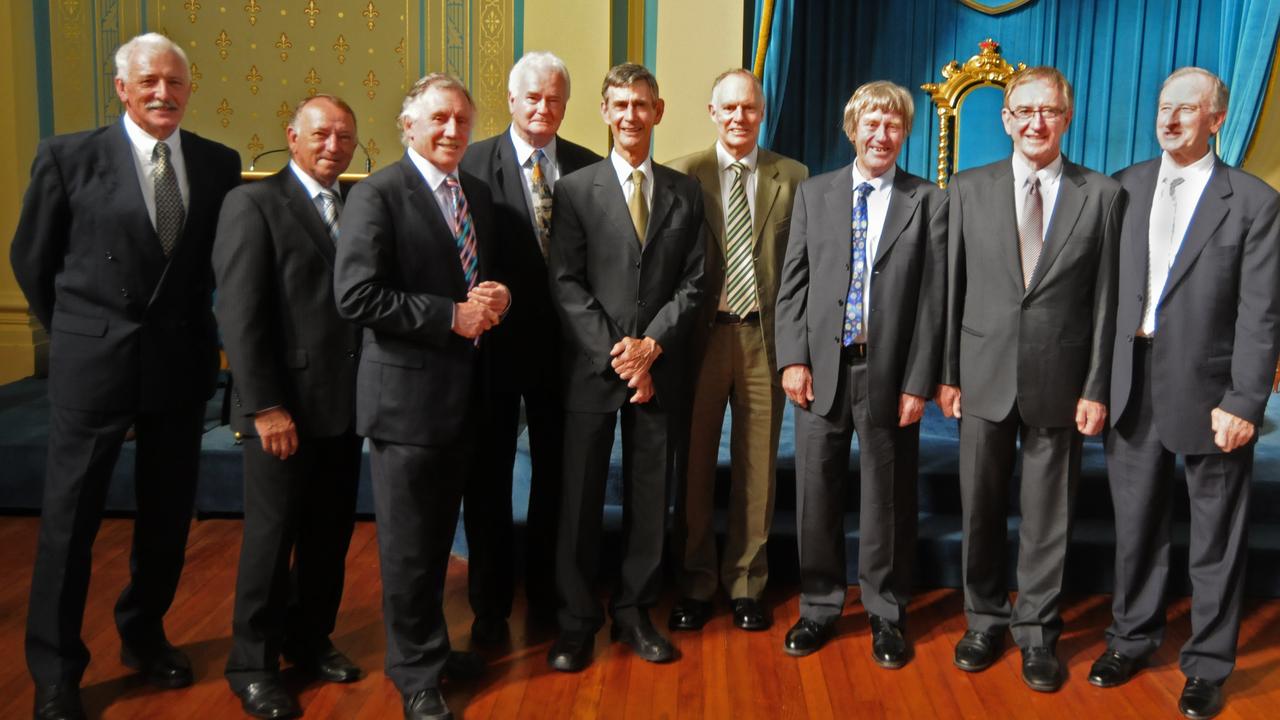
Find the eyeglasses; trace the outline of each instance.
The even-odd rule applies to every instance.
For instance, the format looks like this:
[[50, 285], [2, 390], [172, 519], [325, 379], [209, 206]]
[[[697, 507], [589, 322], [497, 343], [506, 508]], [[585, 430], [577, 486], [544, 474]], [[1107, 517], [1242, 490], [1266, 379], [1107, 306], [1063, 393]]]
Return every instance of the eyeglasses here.
[[1016, 108], [1005, 108], [1016, 118], [1021, 121], [1027, 121], [1032, 119], [1038, 113], [1043, 120], [1055, 120], [1064, 116], [1066, 112], [1065, 108], [1055, 107], [1045, 107], [1035, 108], [1024, 106], [1020, 106]]

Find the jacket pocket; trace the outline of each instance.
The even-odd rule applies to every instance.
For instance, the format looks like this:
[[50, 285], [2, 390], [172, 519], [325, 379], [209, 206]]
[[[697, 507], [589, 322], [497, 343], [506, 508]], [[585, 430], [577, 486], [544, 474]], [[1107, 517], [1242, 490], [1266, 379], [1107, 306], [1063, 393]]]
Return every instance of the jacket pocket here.
[[426, 365], [423, 350], [410, 348], [387, 348], [374, 344], [365, 345], [363, 353], [364, 357], [373, 362], [398, 367], [416, 369], [421, 369]]
[[961, 327], [961, 331], [970, 335], [977, 337], [983, 337], [986, 335], [981, 332], [962, 324]]

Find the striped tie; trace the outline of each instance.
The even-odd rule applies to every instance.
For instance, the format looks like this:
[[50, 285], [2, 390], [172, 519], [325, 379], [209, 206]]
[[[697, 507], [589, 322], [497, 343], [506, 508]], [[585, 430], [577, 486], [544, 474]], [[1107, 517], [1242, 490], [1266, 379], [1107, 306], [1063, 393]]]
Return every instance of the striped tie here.
[[745, 165], [739, 161], [728, 166], [735, 174], [730, 192], [728, 215], [726, 222], [727, 261], [728, 273], [726, 280], [726, 304], [730, 313], [741, 316], [747, 315], [756, 305], [756, 283], [754, 273], [752, 250], [752, 220], [746, 195], [743, 177]]
[[452, 197], [453, 216], [451, 223], [459, 253], [461, 264], [468, 290], [474, 288], [477, 283], [478, 267], [476, 236], [468, 205], [457, 178], [451, 175], [444, 180]]
[[319, 191], [318, 196], [321, 201], [322, 209], [321, 214], [330, 236], [332, 240], [336, 243], [339, 235], [339, 228], [338, 219], [339, 213], [337, 195], [331, 190], [326, 188]]
[[1043, 208], [1042, 199], [1039, 189], [1040, 181], [1038, 176], [1033, 174], [1028, 179], [1022, 218], [1018, 226], [1020, 255], [1024, 282], [1024, 288], [1028, 287], [1041, 253], [1043, 241]]
[[170, 161], [170, 148], [166, 142], [156, 142], [152, 156], [153, 166], [154, 197], [156, 212], [155, 228], [165, 257], [169, 257], [175, 246], [185, 221], [185, 209], [174, 169]]
[[537, 149], [526, 163], [531, 164], [530, 185], [534, 214], [534, 223], [538, 241], [544, 258], [549, 254], [549, 236], [552, 206], [552, 192], [542, 170], [542, 163], [547, 160], [542, 149]]

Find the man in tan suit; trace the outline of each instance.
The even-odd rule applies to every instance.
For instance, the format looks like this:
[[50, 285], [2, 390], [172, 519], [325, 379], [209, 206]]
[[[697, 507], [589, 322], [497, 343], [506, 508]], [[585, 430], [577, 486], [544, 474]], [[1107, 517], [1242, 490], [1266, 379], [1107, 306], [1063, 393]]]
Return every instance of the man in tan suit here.
[[[776, 369], [773, 345], [773, 312], [786, 244], [795, 189], [809, 174], [802, 164], [756, 146], [765, 103], [759, 80], [747, 70], [733, 69], [716, 77], [708, 109], [719, 138], [712, 147], [676, 160], [670, 166], [697, 179], [704, 193], [705, 221], [712, 241], [707, 246], [704, 285], [707, 295], [692, 340], [693, 401], [681, 511], [679, 552], [682, 599], [674, 606], [669, 621], [671, 630], [700, 630], [710, 617], [717, 580], [732, 600], [735, 625], [745, 630], [765, 630], [772, 622], [758, 601], [767, 579], [766, 545], [773, 513], [775, 464], [784, 400]], [[715, 474], [726, 401], [730, 401], [733, 415], [731, 442], [731, 484], [727, 537], [718, 570], [712, 508]]]

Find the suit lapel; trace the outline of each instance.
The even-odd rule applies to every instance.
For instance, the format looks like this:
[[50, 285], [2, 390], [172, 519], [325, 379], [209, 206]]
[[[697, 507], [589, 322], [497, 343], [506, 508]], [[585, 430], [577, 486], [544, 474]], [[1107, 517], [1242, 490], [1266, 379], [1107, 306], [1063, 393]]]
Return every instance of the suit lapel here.
[[722, 254], [727, 254], [725, 231], [725, 219], [722, 211], [723, 203], [716, 151], [714, 147], [709, 151], [704, 153], [694, 166], [692, 174], [698, 181], [704, 191], [714, 204], [713, 210], [708, 210], [705, 214], [706, 221], [715, 239], [719, 244]]
[[1043, 246], [1032, 277], [1026, 289], [1027, 294], [1032, 293], [1051, 268], [1053, 263], [1066, 244], [1083, 208], [1086, 196], [1083, 186], [1085, 181], [1078, 167], [1068, 161], [1064, 158], [1057, 196]]
[[[432, 251], [425, 247], [426, 242], [444, 242], [455, 251], [453, 257], [457, 258], [457, 242], [450, 227], [449, 222], [442, 213], [434, 194], [417, 168], [406, 152], [400, 164], [400, 168], [405, 186], [405, 204], [412, 216], [416, 216], [417, 222], [412, 224], [419, 228], [424, 239], [422, 254], [425, 263], [430, 261], [429, 255]], [[452, 266], [455, 279], [455, 293], [465, 293], [465, 277], [463, 273], [460, 258]]]
[[528, 203], [523, 192], [524, 177], [509, 130], [503, 134], [502, 140], [496, 143], [498, 183], [501, 187], [494, 190], [500, 192], [505, 203], [511, 207], [526, 208]]
[[[614, 228], [616, 237], [623, 239], [629, 253], [633, 253], [638, 260], [640, 251], [636, 232], [626, 205], [626, 198], [614, 170], [612, 162], [607, 158], [599, 164], [594, 181], [593, 194], [596, 206], [602, 209], [607, 220]], [[651, 218], [650, 227], [654, 226]]]
[[290, 168], [287, 166], [269, 180], [275, 183], [284, 200], [286, 208], [311, 242], [330, 267], [334, 265], [335, 245], [322, 218], [316, 209], [313, 200], [307, 194], [306, 189], [296, 177]]
[[1131, 238], [1122, 247], [1122, 252], [1130, 252], [1129, 265], [1139, 273], [1137, 281], [1145, 294], [1149, 258], [1148, 254], [1150, 218], [1159, 171], [1159, 162], [1154, 162], [1142, 170], [1144, 174], [1135, 184], [1143, 190], [1129, 195], [1130, 205], [1125, 214], [1125, 226], [1123, 233]]
[[646, 237], [644, 248], [650, 247], [656, 237], [659, 230], [664, 224], [673, 206], [674, 198], [674, 190], [669, 178], [660, 172], [655, 162], [653, 167], [652, 200], [650, 214], [646, 230]]
[[780, 190], [780, 185], [777, 180], [779, 172], [775, 163], [765, 159], [763, 149], [757, 153], [757, 166], [755, 214], [753, 225], [753, 236], [754, 254], [758, 257], [761, 245], [761, 239], [770, 219], [770, 215]]
[[852, 222], [852, 214], [853, 192], [850, 166], [846, 166], [841, 172], [836, 172], [825, 194], [825, 200], [828, 216], [832, 221], [832, 228], [836, 231], [844, 230], [842, 234], [833, 236], [833, 242], [842, 242], [847, 246], [850, 241]]
[[908, 184], [905, 172], [898, 168], [895, 172], [890, 203], [878, 244], [876, 254], [872, 266], [878, 264], [887, 254], [889, 250], [908, 225], [919, 203], [915, 188]]
[[1221, 172], [1222, 160], [1217, 160], [1211, 177], [1193, 213], [1192, 219], [1170, 269], [1162, 297], [1167, 297], [1170, 292], [1187, 273], [1229, 212], [1227, 199], [1234, 193], [1226, 172]]
[[138, 255], [143, 262], [144, 272], [148, 282], [152, 282], [162, 274], [166, 261], [149, 214], [137, 173], [133, 147], [121, 122], [107, 133], [108, 140], [107, 161], [101, 171], [101, 177], [108, 190], [106, 201], [123, 210], [119, 216], [125, 224], [124, 236], [133, 239]]

